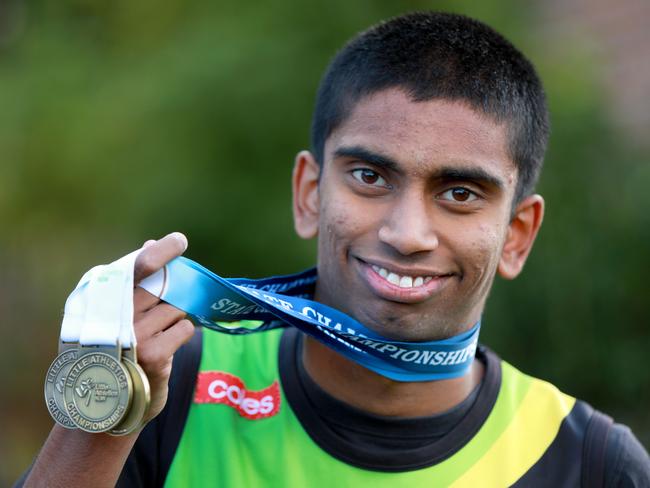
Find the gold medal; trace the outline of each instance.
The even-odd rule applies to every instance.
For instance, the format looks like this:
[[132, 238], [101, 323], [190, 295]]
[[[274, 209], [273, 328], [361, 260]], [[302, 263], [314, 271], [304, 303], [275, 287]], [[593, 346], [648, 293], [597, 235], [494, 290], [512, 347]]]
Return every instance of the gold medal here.
[[120, 355], [120, 346], [116, 348], [86, 347], [79, 348], [79, 355], [75, 362], [71, 365], [65, 381], [64, 398], [66, 410], [72, 422], [79, 428], [87, 432], [95, 433], [108, 431], [117, 426], [125, 417], [129, 409], [132, 398], [132, 381], [129, 372], [119, 359]]
[[[53, 417], [61, 424], [93, 433], [108, 432], [117, 435], [123, 435], [133, 432], [142, 426], [151, 401], [149, 383], [144, 371], [138, 366], [135, 350], [136, 337], [133, 328], [133, 281], [134, 265], [138, 250], [110, 264], [95, 267], [85, 274], [67, 300], [60, 336], [62, 341], [79, 343], [79, 347], [69, 354], [62, 354], [54, 361], [46, 378], [45, 393], [47, 403]], [[61, 380], [63, 384], [61, 399], [56, 397], [57, 386], [61, 391]], [[123, 356], [123, 345], [128, 346]]]
[[51, 364], [47, 372], [44, 388], [45, 400], [48, 411], [54, 420], [60, 425], [66, 428], [72, 429], [76, 428], [66, 411], [64, 397], [65, 378], [72, 365], [76, 361], [78, 354], [78, 349], [76, 344], [72, 345], [62, 345], [60, 353]]
[[128, 411], [121, 423], [108, 432], [113, 435], [127, 435], [135, 431], [144, 425], [144, 418], [149, 409], [151, 398], [149, 381], [145, 373], [137, 362], [137, 356], [134, 349], [130, 350], [125, 350], [122, 356], [122, 362], [130, 375], [133, 387], [132, 401]]

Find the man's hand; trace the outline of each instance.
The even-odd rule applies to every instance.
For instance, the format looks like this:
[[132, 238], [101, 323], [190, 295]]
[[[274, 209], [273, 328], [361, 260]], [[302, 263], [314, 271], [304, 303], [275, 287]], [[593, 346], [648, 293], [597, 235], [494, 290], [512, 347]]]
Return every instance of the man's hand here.
[[168, 382], [171, 371], [173, 354], [192, 337], [194, 330], [193, 324], [185, 318], [184, 312], [168, 304], [164, 303], [137, 285], [141, 280], [159, 270], [168, 262], [183, 253], [187, 247], [187, 240], [183, 234], [172, 233], [157, 241], [151, 240], [144, 244], [144, 249], [136, 259], [134, 281], [136, 285], [134, 292], [134, 325], [137, 342], [138, 361], [148, 377], [151, 388], [151, 406], [144, 420], [149, 421], [161, 412], [166, 402], [168, 391]]
[[[125, 436], [112, 436], [106, 433], [92, 434], [77, 429], [71, 430], [55, 425], [24, 483], [24, 487], [84, 487], [91, 486], [99, 488], [115, 486], [128, 455], [140, 432]], [[181, 345], [190, 339], [194, 331], [193, 325], [185, 318], [185, 313], [161, 301], [144, 290], [136, 287], [134, 291], [134, 323], [138, 346], [138, 360], [150, 380], [152, 401], [146, 420], [150, 420], [160, 413], [166, 402], [173, 355]], [[187, 239], [181, 233], [172, 233], [157, 241], [147, 241], [135, 264], [135, 283], [163, 267], [167, 262], [183, 253], [187, 247]]]

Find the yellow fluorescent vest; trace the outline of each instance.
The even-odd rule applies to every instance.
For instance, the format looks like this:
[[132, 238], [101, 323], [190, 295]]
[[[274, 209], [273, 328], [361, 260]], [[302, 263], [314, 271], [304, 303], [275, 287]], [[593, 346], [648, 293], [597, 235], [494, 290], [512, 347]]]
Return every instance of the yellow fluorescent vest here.
[[[452, 456], [433, 466], [414, 471], [390, 473], [365, 470], [343, 463], [322, 450], [307, 434], [285, 400], [281, 389], [279, 411], [272, 416], [253, 419], [245, 416], [232, 405], [194, 402], [190, 408], [184, 431], [166, 480], [166, 486], [243, 487], [391, 487], [503, 487], [512, 485], [537, 463], [554, 440], [564, 419], [571, 412], [576, 400], [562, 393], [549, 383], [527, 376], [501, 361], [502, 381], [495, 405], [478, 432]], [[263, 390], [279, 380], [278, 367], [278, 346], [282, 329], [244, 336], [226, 335], [204, 330], [202, 357], [199, 372], [220, 371], [241, 379], [246, 389], [252, 391]], [[212, 393], [223, 398], [227, 392], [222, 383], [213, 384]], [[251, 400], [251, 412], [261, 405]], [[234, 394], [231, 398], [241, 405], [241, 398]]]

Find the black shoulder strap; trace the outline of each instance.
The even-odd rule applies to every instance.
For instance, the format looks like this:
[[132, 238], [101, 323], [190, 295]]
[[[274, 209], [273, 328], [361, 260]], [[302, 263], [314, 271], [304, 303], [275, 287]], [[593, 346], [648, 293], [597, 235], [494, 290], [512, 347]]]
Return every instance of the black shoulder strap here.
[[609, 434], [613, 422], [612, 418], [600, 412], [594, 410], [591, 418], [586, 430], [583, 448], [581, 486], [584, 488], [600, 488], [605, 486], [605, 457]]
[[183, 348], [182, 354], [175, 354], [172, 367], [169, 391], [164, 419], [159, 428], [159, 455], [158, 474], [157, 478], [162, 487], [164, 483], [183, 432], [192, 401], [193, 393], [202, 353], [202, 327], [196, 327], [193, 337]]

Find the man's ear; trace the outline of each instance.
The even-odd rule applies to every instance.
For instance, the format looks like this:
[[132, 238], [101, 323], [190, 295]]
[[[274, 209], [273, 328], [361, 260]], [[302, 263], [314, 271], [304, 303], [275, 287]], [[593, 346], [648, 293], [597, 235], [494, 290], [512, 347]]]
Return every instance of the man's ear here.
[[501, 257], [498, 267], [498, 271], [501, 276], [507, 279], [514, 279], [521, 271], [530, 252], [542, 222], [544, 213], [544, 199], [539, 195], [531, 195], [517, 205], [514, 215], [509, 223], [508, 234], [502, 250]]
[[320, 167], [312, 154], [308, 151], [302, 151], [297, 154], [292, 176], [293, 206], [294, 226], [297, 233], [301, 238], [307, 239], [315, 237], [318, 233], [319, 217], [319, 188], [318, 184], [320, 172]]

